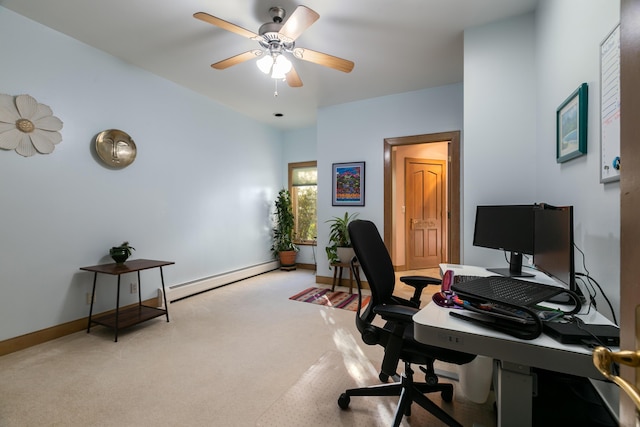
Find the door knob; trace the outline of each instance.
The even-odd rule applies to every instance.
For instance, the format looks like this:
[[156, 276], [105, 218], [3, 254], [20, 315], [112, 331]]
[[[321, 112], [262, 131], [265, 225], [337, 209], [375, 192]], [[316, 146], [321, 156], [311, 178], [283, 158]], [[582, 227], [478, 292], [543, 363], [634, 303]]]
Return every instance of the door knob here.
[[597, 347], [593, 353], [593, 362], [597, 369], [608, 379], [612, 381], [620, 387], [632, 400], [640, 411], [640, 393], [637, 388], [620, 377], [611, 373], [611, 367], [613, 363], [618, 363], [633, 367], [640, 367], [640, 351], [626, 351], [612, 352], [604, 347]]

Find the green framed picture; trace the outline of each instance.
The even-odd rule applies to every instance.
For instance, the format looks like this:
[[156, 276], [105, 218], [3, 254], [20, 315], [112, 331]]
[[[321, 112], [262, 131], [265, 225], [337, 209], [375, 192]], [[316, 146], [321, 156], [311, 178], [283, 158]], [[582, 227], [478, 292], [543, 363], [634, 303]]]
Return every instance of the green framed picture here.
[[556, 157], [557, 163], [562, 163], [580, 156], [587, 153], [587, 119], [588, 97], [588, 87], [587, 83], [583, 83], [558, 107], [556, 114]]

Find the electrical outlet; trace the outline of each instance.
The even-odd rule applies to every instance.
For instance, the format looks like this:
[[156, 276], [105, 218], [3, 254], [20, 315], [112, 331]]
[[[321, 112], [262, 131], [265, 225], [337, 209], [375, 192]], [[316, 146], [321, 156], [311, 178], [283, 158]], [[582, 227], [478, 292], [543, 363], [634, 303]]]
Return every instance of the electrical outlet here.
[[137, 282], [131, 282], [130, 285], [130, 292], [131, 294], [135, 294], [138, 293], [138, 286]]
[[[91, 304], [92, 295], [91, 292], [87, 292], [86, 295], [86, 304], [89, 305]], [[94, 305], [96, 300], [95, 296], [94, 295], [93, 300]]]
[[163, 292], [161, 288], [158, 288], [157, 291], [157, 300], [156, 307], [160, 308], [164, 308], [164, 299]]

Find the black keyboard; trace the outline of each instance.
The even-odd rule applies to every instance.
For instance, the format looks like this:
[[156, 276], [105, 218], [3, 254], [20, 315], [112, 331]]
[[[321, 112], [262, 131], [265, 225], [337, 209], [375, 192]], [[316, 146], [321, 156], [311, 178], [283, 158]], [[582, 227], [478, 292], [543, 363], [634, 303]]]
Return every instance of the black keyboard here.
[[497, 302], [514, 306], [530, 306], [549, 299], [558, 294], [564, 292], [564, 289], [558, 287], [525, 281], [503, 276], [489, 276], [452, 284], [452, 290], [462, 298], [473, 299], [473, 300]]

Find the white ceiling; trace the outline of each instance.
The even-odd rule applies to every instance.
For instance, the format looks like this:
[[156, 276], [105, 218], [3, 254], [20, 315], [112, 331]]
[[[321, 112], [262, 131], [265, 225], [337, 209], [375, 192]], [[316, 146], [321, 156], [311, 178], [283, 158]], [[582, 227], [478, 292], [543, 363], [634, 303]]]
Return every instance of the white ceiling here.
[[[146, 70], [213, 99], [226, 106], [262, 122], [285, 129], [309, 126], [315, 124], [317, 108], [359, 100], [461, 82], [463, 78], [463, 30], [534, 10], [538, 0], [308, 0], [303, 4], [319, 13], [320, 18], [296, 40], [296, 45], [354, 61], [354, 70], [349, 74], [293, 58], [294, 65], [304, 85], [300, 88], [290, 88], [283, 82], [278, 83], [278, 97], [274, 97], [275, 81], [260, 72], [252, 60], [223, 70], [213, 70], [210, 64], [258, 47], [256, 42], [193, 18], [194, 12], [205, 12], [255, 32], [263, 23], [271, 21], [268, 10], [272, 6], [281, 6], [290, 14], [300, 3], [290, 0], [0, 0], [0, 5]], [[279, 118], [273, 117], [275, 112], [285, 114]]]

